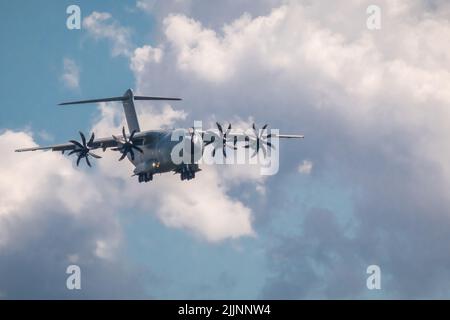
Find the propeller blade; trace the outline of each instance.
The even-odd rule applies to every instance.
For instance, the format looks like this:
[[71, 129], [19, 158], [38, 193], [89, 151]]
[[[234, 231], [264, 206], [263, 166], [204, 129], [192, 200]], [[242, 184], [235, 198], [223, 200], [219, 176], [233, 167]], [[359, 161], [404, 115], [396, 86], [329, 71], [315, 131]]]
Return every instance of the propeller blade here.
[[120, 156], [119, 161], [121, 161], [126, 157], [127, 153], [125, 152], [123, 152], [121, 158]]
[[75, 149], [73, 150], [69, 153], [68, 154], [69, 156], [75, 153], [79, 152], [79, 150]]
[[77, 146], [82, 149], [84, 148], [82, 144], [81, 145], [78, 141], [72, 140], [69, 141], [69, 142]]
[[87, 144], [87, 146], [91, 146], [94, 140], [94, 134], [93, 132]]
[[83, 133], [80, 131], [79, 133], [81, 137], [83, 147], [86, 147], [86, 139]]
[[90, 152], [89, 151], [89, 155], [90, 155], [95, 158], [98, 159], [102, 158], [102, 157], [97, 155], [97, 154]]
[[125, 127], [123, 126], [122, 130], [122, 134], [123, 140], [118, 137], [114, 135], [112, 135], [113, 139], [117, 142], [118, 146], [113, 148], [111, 148], [111, 150], [116, 151], [120, 151], [122, 154], [120, 158], [119, 157], [119, 161], [121, 161], [129, 154], [132, 161], [135, 159], [135, 154], [133, 150], [134, 149], [140, 152], [140, 153], [144, 153], [143, 149], [135, 145], [134, 146], [133, 138], [137, 131], [133, 130], [130, 135], [128, 139], [125, 131]]
[[80, 154], [79, 153], [76, 164], [78, 168], [81, 158], [82, 160], [82, 155]]
[[86, 162], [90, 168], [92, 166], [88, 158], [90, 156], [94, 157], [93, 158], [99, 159], [102, 157], [90, 152], [90, 145], [91, 147], [95, 138], [95, 134], [93, 133], [92, 133], [88, 142], [86, 144], [86, 138], [84, 134], [80, 131], [79, 132], [81, 139], [81, 143], [75, 140], [69, 140], [69, 142], [73, 144], [76, 148], [72, 150], [67, 155], [78, 154], [76, 164], [78, 167], [82, 158], [85, 158]]
[[128, 142], [125, 131], [125, 127], [123, 125], [122, 134], [123, 132], [123, 137], [125, 142]]
[[216, 123], [216, 124], [221, 134], [223, 134], [223, 130], [221, 125], [217, 122]]
[[139, 151], [141, 153], [145, 152], [139, 147], [135, 145], [132, 145], [132, 149], [133, 147], [134, 149]]
[[136, 130], [133, 130], [130, 136], [129, 140], [132, 141], [136, 132]]
[[[274, 149], [274, 146], [266, 139], [270, 139], [273, 135], [272, 134], [268, 134], [265, 136], [262, 135], [267, 131], [268, 124], [264, 124], [264, 125], [261, 130], [258, 131], [256, 127], [255, 123], [253, 123], [252, 127], [255, 134], [255, 142], [256, 146], [255, 147], [255, 151], [252, 156], [253, 157], [258, 153], [261, 148], [262, 150], [265, 158], [267, 154], [267, 151], [264, 145], [264, 144], [271, 148], [272, 149]], [[246, 136], [244, 141], [247, 141], [247, 145], [243, 147], [245, 148], [249, 148], [251, 147], [249, 141], [250, 141], [250, 137]]]
[[88, 155], [85, 156], [86, 163], [87, 163], [89, 167], [92, 167], [90, 162], [88, 158]]
[[263, 155], [265, 159], [266, 157], [266, 150], [264, 146], [262, 144], [260, 148], [263, 152]]

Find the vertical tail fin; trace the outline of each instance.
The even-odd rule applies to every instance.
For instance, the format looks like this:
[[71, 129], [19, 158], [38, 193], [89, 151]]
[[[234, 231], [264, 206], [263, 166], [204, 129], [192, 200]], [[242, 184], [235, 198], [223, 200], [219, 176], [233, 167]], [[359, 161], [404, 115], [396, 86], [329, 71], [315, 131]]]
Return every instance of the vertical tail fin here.
[[140, 132], [140, 129], [138, 120], [134, 104], [134, 94], [132, 90], [133, 89], [128, 89], [125, 93], [123, 97], [124, 97], [124, 101], [123, 99], [122, 102], [128, 127], [130, 133], [134, 131], [139, 132]]

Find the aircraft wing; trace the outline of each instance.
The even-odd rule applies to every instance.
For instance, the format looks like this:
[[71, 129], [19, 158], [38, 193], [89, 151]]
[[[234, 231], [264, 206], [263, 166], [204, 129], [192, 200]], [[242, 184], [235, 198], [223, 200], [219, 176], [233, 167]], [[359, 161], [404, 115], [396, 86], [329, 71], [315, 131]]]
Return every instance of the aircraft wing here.
[[[251, 139], [255, 139], [254, 134], [240, 130], [230, 130], [227, 134], [228, 137], [239, 137], [243, 138], [247, 137]], [[277, 134], [268, 132], [271, 134], [271, 137], [286, 138], [304, 138], [304, 135], [294, 134]], [[212, 135], [217, 136], [219, 135], [219, 131], [215, 129], [213, 130], [206, 131], [200, 130], [196, 130], [196, 132], [200, 133], [203, 135]]]
[[294, 135], [290, 134], [292, 135], [286, 134], [276, 134], [273, 136], [280, 138], [304, 138], [304, 135]]
[[[76, 147], [73, 143], [69, 142], [68, 143], [39, 147], [21, 148], [14, 151], [18, 152], [22, 152], [43, 150], [60, 151], [62, 152], [74, 150]], [[106, 150], [107, 148], [118, 147], [118, 143], [112, 136], [109, 138], [103, 138], [95, 139], [89, 146], [90, 150], [101, 149]], [[133, 143], [138, 146], [150, 143], [157, 135], [157, 133], [153, 131], [145, 131], [143, 132], [136, 133], [133, 139]], [[121, 138], [123, 136], [119, 134], [115, 137]]]
[[[21, 152], [34, 151], [43, 150], [60, 151], [62, 152], [74, 150], [77, 147], [72, 143], [68, 142], [68, 143], [52, 145], [48, 146], [39, 147], [23, 148], [15, 150], [17, 152]], [[96, 149], [101, 148], [105, 150], [105, 149], [117, 146], [117, 142], [111, 137], [112, 138], [105, 138], [94, 140], [92, 144], [90, 145], [90, 149]]]
[[23, 152], [34, 151], [43, 150], [62, 151], [67, 151], [75, 149], [75, 145], [71, 143], [65, 143], [67, 144], [50, 145], [52, 146], [36, 147], [24, 148], [16, 149], [15, 152]]

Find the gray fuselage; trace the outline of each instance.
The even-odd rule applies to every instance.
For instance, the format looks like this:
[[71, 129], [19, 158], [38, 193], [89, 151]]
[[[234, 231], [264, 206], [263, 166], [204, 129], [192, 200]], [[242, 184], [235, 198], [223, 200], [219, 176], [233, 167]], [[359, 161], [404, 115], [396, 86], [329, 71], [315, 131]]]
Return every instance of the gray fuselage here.
[[[181, 157], [184, 150], [188, 151], [190, 154], [191, 146], [191, 135], [184, 129], [181, 137], [179, 131], [175, 135], [175, 130], [152, 130], [152, 139], [143, 139], [143, 143], [140, 147], [143, 149], [143, 153], [136, 153], [134, 161], [128, 154], [128, 159], [135, 165], [134, 174], [150, 173], [151, 174], [175, 171], [183, 165], [183, 163], [176, 163], [173, 158], [173, 152], [182, 149], [182, 150], [179, 154]], [[193, 144], [195, 157], [190, 160], [196, 161], [201, 157], [202, 141], [200, 136], [196, 135], [194, 137]]]

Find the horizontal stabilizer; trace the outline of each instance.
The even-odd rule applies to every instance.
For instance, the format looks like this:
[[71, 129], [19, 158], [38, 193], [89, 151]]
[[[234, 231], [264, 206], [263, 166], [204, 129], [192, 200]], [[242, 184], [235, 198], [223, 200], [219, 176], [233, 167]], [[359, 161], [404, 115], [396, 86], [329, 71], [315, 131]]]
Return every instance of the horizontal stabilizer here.
[[169, 100], [176, 101], [183, 100], [180, 98], [173, 98], [161, 97], [157, 97], [139, 96], [134, 96], [134, 100]]
[[82, 104], [90, 103], [105, 102], [120, 101], [124, 101], [128, 99], [127, 97], [121, 96], [120, 97], [116, 97], [97, 99], [88, 100], [74, 101], [61, 103], [58, 105], [63, 105]]
[[[77, 101], [65, 102], [58, 104], [61, 105], [67, 105], [80, 104], [93, 103], [104, 102], [121, 101], [125, 101], [129, 99], [129, 97], [125, 96], [119, 96], [121, 97], [116, 97], [97, 99], [85, 100]], [[159, 97], [139, 96], [133, 96], [134, 100], [182, 100], [179, 98], [173, 98]]]
[[275, 135], [280, 138], [304, 138], [304, 135], [296, 135], [280, 134]]

